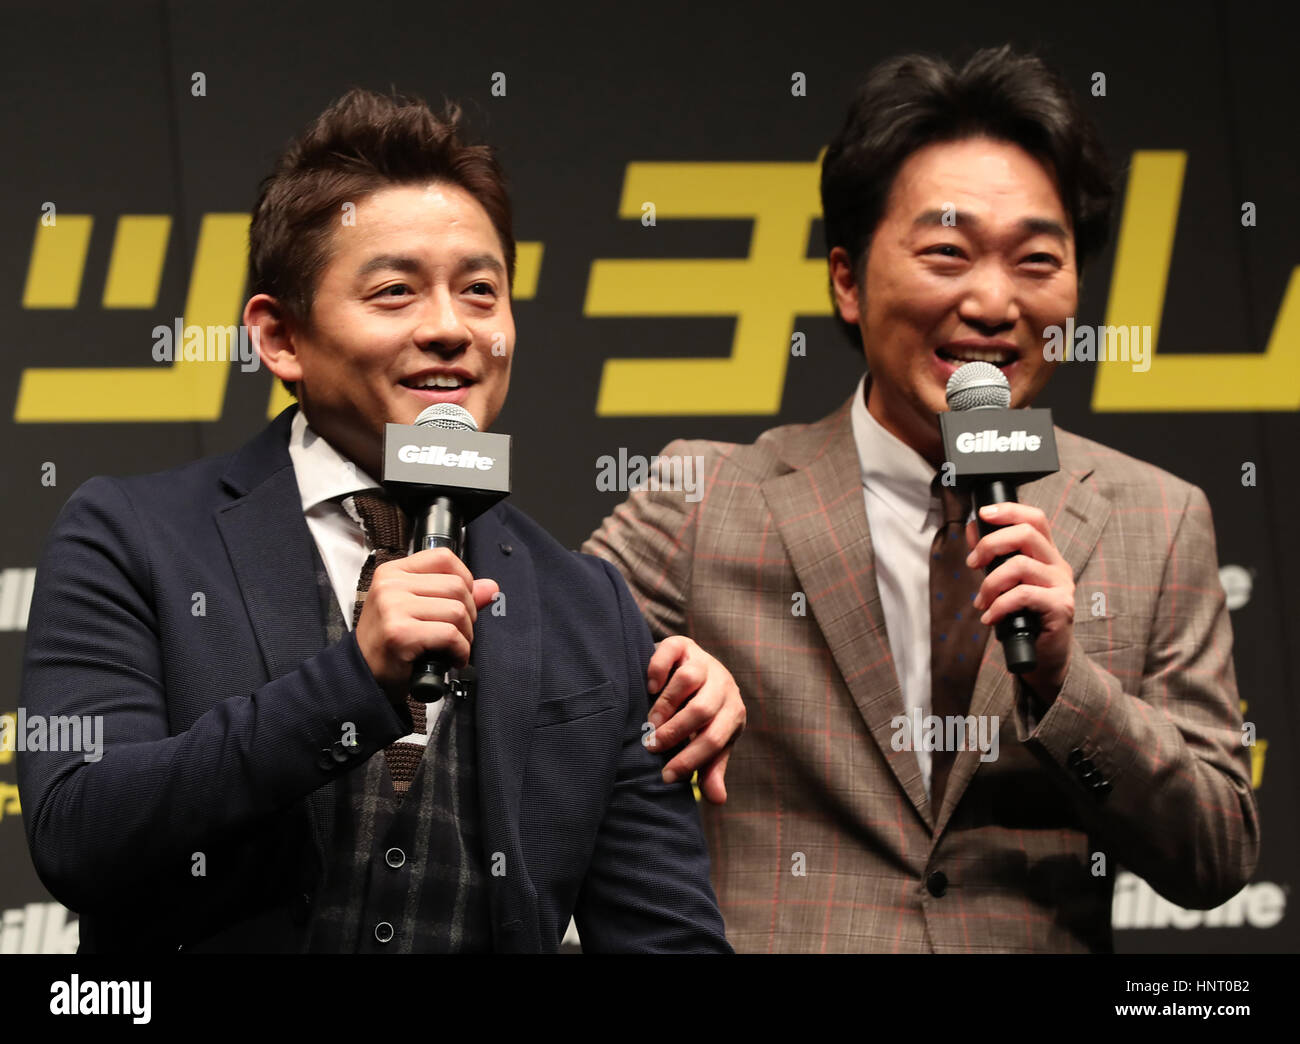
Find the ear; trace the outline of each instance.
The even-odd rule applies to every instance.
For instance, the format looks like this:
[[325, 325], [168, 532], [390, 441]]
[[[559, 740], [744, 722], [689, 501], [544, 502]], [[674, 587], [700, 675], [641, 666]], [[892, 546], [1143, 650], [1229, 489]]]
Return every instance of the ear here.
[[302, 379], [302, 370], [290, 328], [283, 309], [276, 299], [266, 294], [258, 294], [249, 299], [243, 313], [243, 322], [249, 331], [263, 364], [277, 377], [295, 384]]
[[839, 315], [847, 323], [858, 327], [860, 320], [860, 304], [857, 280], [847, 251], [841, 247], [834, 247], [828, 257], [828, 263], [831, 285]]

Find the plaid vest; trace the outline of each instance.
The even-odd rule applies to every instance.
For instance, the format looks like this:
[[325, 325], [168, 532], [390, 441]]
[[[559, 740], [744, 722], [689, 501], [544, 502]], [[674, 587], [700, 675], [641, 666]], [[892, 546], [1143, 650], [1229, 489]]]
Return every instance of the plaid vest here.
[[[306, 944], [307, 952], [424, 953], [490, 952], [493, 944], [487, 880], [479, 839], [474, 698], [447, 697], [427, 709], [434, 722], [423, 759], [404, 799], [397, 798], [382, 750], [348, 774], [333, 781], [324, 871], [312, 909]], [[317, 581], [327, 643], [339, 642], [346, 633], [343, 617], [325, 569], [317, 551]]]

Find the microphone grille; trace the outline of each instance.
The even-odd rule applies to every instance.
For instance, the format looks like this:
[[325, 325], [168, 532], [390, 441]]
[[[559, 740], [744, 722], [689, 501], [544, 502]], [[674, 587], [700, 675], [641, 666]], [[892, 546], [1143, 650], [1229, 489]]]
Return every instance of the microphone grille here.
[[461, 406], [453, 403], [435, 403], [422, 410], [415, 422], [417, 426], [432, 427], [463, 431], [478, 431], [478, 426], [472, 414]]
[[946, 384], [946, 398], [950, 410], [955, 411], [983, 408], [1009, 408], [1010, 400], [1009, 384], [1005, 375], [994, 364], [976, 361], [967, 363], [956, 369]]

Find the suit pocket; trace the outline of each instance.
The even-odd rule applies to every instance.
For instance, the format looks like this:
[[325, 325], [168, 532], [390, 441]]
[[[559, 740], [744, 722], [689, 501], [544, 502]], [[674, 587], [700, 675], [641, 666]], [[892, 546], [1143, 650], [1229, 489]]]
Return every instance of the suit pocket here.
[[615, 709], [615, 695], [612, 682], [607, 681], [576, 693], [543, 699], [538, 704], [533, 727], [538, 728], [563, 724]]

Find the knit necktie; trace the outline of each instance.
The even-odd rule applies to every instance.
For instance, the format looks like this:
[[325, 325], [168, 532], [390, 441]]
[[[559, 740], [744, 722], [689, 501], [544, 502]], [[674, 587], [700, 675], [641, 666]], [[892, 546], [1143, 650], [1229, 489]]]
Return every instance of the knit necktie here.
[[[964, 532], [970, 508], [970, 496], [942, 483], [937, 475], [931, 489], [942, 500], [943, 521], [933, 540], [930, 573], [931, 669], [931, 713], [940, 720], [945, 740], [949, 734], [945, 718], [968, 715], [972, 692], [988, 631], [971, 604], [983, 580], [983, 574], [964, 564], [968, 553]], [[952, 750], [932, 751], [931, 809], [937, 820], [949, 774], [957, 753]], [[972, 738], [963, 730], [967, 746]]]
[[[377, 493], [356, 493], [353, 498], [356, 510], [361, 519], [370, 552], [359, 577], [353, 620], [354, 630], [359, 620], [375, 571], [378, 566], [407, 556], [411, 533], [411, 519], [391, 499]], [[398, 740], [388, 746], [384, 752], [394, 788], [399, 798], [405, 795], [425, 752], [424, 744]], [[414, 700], [407, 694], [407, 705], [413, 721], [412, 735], [421, 735], [427, 732], [425, 704]]]

